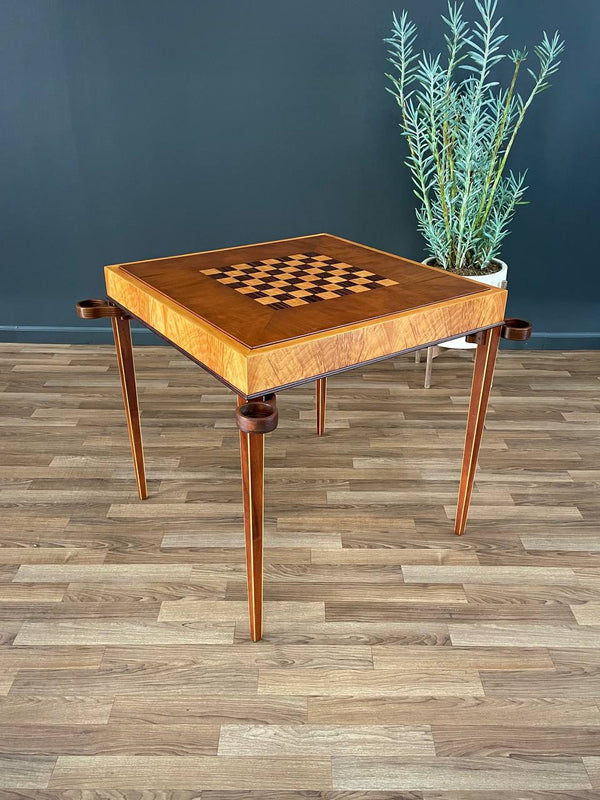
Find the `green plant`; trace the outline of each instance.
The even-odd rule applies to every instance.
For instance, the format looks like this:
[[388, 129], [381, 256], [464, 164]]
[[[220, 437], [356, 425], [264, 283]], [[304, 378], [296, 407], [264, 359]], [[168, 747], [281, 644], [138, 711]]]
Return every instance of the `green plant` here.
[[[517, 134], [533, 99], [550, 85], [548, 80], [558, 69], [564, 45], [557, 31], [551, 38], [544, 32], [541, 43], [534, 48], [539, 64], [537, 71], [527, 69], [534, 83], [527, 95], [523, 96], [516, 89], [520, 70], [527, 58], [526, 49], [500, 53], [501, 47], [508, 36], [498, 33], [502, 18], [495, 19], [497, 0], [474, 0], [480, 17], [471, 27], [462, 17], [463, 5], [449, 2], [447, 15], [442, 18], [448, 30], [444, 35], [448, 57], [442, 64], [442, 55], [415, 54], [416, 28], [403, 11], [399, 19], [393, 14], [392, 36], [384, 41], [389, 45], [389, 59], [396, 71], [395, 75], [387, 74], [393, 85], [389, 88], [401, 109], [401, 127], [408, 145], [407, 164], [411, 171], [415, 194], [421, 203], [417, 211], [418, 227], [426, 241], [429, 252], [441, 267], [453, 271], [474, 274], [489, 267], [508, 231], [516, 206], [523, 203], [526, 173], [515, 174], [506, 170], [506, 164]], [[492, 77], [493, 68], [506, 57], [513, 63], [512, 77], [507, 88], [503, 88]]]

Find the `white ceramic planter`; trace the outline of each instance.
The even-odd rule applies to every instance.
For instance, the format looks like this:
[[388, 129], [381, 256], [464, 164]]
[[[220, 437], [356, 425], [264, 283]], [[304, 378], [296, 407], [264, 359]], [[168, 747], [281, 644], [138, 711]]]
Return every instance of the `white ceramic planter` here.
[[[507, 264], [499, 259], [494, 260], [501, 266], [500, 270], [494, 273], [480, 276], [465, 276], [471, 279], [489, 285], [498, 287], [502, 287], [507, 280], [507, 274], [508, 268]], [[461, 337], [443, 343], [438, 346], [450, 349], [474, 349], [477, 345], [466, 342], [465, 337]], [[429, 265], [434, 264], [435, 258], [426, 258], [423, 263]]]

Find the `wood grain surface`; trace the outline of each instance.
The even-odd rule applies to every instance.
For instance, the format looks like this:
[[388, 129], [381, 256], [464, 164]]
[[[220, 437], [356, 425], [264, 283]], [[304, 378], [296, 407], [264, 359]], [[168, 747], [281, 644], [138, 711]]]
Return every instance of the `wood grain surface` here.
[[144, 428], [148, 500], [138, 501], [113, 347], [2, 345], [0, 349], [0, 502], [0, 800], [600, 800], [600, 354], [500, 351], [474, 488], [468, 536], [455, 537], [453, 522], [472, 369], [471, 359], [447, 352], [436, 360], [436, 388], [422, 390], [422, 367], [403, 357], [329, 379], [326, 435], [315, 436], [315, 386], [298, 387], [278, 396], [280, 427], [269, 436], [265, 461], [264, 640], [253, 645], [248, 625], [238, 436], [234, 394], [168, 347], [136, 349], [139, 401]]
[[[405, 351], [498, 324], [504, 320], [506, 290], [492, 287], [328, 234], [131, 263], [106, 266], [105, 270], [106, 287], [109, 298], [245, 397], [256, 396]], [[350, 260], [359, 268], [378, 270], [389, 284], [373, 290], [280, 310], [261, 304], [202, 273], [201, 269], [230, 264], [245, 258], [245, 267], [259, 273], [258, 260], [308, 250], [312, 247], [341, 261]]]
[[[328, 234], [309, 236], [139, 262], [113, 265], [145, 286], [176, 302], [202, 320], [249, 348], [255, 348], [278, 343], [301, 336], [320, 333], [339, 327], [450, 300], [461, 296], [487, 294], [490, 287], [454, 274]], [[240, 278], [236, 266], [244, 270], [244, 289], [273, 288], [276, 298], [285, 293], [280, 285], [284, 283], [289, 292], [299, 289], [312, 276], [304, 270], [311, 270], [318, 291], [338, 267], [368, 284], [368, 279], [360, 276], [375, 273], [383, 283], [373, 290], [335, 296], [335, 292], [323, 292], [328, 299], [283, 308], [257, 303], [251, 296], [232, 289], [240, 282], [234, 277], [228, 277], [220, 270], [229, 268]], [[218, 282], [210, 273], [219, 273], [228, 283]], [[331, 260], [325, 268], [321, 266], [323, 257]], [[282, 257], [292, 272], [286, 274]], [[297, 281], [297, 273], [305, 276], [305, 281]], [[313, 299], [323, 296], [317, 292]]]

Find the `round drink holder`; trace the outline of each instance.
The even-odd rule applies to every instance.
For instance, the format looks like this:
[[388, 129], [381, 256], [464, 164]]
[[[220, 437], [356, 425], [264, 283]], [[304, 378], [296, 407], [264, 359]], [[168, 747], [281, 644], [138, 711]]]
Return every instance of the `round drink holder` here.
[[263, 434], [275, 430], [278, 424], [278, 412], [275, 394], [267, 395], [263, 400], [250, 400], [237, 408], [236, 415], [237, 424], [240, 430], [246, 433], [254, 433]]
[[92, 298], [79, 301], [76, 305], [76, 312], [79, 317], [83, 319], [114, 318], [126, 318], [127, 316], [122, 310], [105, 299]]

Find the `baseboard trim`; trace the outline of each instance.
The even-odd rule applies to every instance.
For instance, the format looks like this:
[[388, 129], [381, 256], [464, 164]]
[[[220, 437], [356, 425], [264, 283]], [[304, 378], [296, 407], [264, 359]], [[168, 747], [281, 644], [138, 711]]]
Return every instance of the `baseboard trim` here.
[[[8, 343], [65, 344], [109, 344], [113, 341], [111, 328], [102, 326], [56, 326], [0, 325], [0, 342]], [[508, 349], [517, 348], [559, 350], [588, 349], [600, 349], [600, 332], [541, 332], [533, 332], [531, 339], [527, 342], [502, 342], [502, 346]], [[164, 341], [146, 328], [132, 327], [133, 342], [137, 345], [165, 345]]]
[[518, 342], [502, 341], [501, 346], [506, 349], [516, 349], [525, 347], [527, 349], [568, 350], [579, 350], [581, 349], [592, 350], [600, 349], [600, 332], [555, 332], [533, 331], [531, 339], [526, 342]]
[[[54, 326], [0, 325], [0, 342], [5, 343], [67, 344], [110, 344], [114, 343], [112, 330], [111, 326], [95, 326], [91, 325], [73, 326]], [[165, 343], [151, 331], [146, 328], [132, 326], [132, 337], [135, 345], [156, 345]]]

